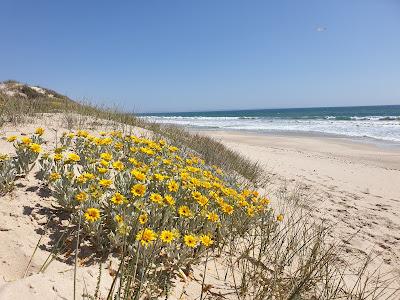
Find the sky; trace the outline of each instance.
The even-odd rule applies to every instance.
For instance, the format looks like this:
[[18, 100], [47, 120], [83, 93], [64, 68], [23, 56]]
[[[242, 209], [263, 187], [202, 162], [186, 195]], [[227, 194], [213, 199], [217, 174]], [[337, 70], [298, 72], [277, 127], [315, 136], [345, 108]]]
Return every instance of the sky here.
[[0, 0], [0, 80], [13, 79], [34, 85], [47, 87], [76, 99], [136, 112], [160, 112], [330, 106], [400, 104], [400, 0], [320, 0], [316, 1], [254, 0], [204, 0], [82, 1]]

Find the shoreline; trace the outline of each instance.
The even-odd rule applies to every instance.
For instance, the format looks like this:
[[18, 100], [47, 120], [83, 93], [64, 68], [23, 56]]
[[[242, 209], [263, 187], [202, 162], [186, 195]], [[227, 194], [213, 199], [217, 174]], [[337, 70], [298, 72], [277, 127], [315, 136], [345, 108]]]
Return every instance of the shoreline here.
[[350, 143], [372, 145], [376, 146], [380, 148], [394, 149], [400, 151], [400, 142], [390, 140], [378, 139], [372, 137], [366, 136], [363, 137], [359, 136], [353, 136], [319, 132], [315, 131], [288, 131], [280, 130], [268, 131], [262, 130], [258, 131], [254, 130], [238, 129], [230, 129], [215, 127], [208, 127], [192, 126], [178, 125], [172, 123], [168, 125], [174, 125], [182, 127], [192, 132], [206, 133], [209, 132], [226, 132], [236, 134], [247, 134], [259, 136], [280, 137], [299, 137], [322, 138], [340, 140]]
[[311, 198], [310, 208], [313, 216], [332, 225], [334, 238], [342, 241], [349, 253], [365, 255], [370, 253], [379, 257], [376, 263], [377, 268], [381, 263], [384, 271], [394, 271], [400, 276], [400, 184], [400, 148], [383, 147], [368, 143], [360, 143], [341, 138], [289, 135], [264, 135], [260, 134], [217, 130], [188, 130], [214, 138], [229, 148], [238, 152], [254, 162], [258, 162], [271, 177], [273, 186], [300, 186], [305, 195]]

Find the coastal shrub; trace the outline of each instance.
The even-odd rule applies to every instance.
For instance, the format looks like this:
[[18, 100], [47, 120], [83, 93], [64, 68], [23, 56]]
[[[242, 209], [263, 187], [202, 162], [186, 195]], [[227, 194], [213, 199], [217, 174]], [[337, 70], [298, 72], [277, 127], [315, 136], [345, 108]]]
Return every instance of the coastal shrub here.
[[44, 141], [42, 137], [44, 130], [43, 128], [37, 128], [34, 134], [29, 137], [27, 136], [22, 136], [21, 138], [17, 138], [17, 136], [9, 136], [6, 141], [13, 143], [16, 155], [13, 159], [13, 164], [18, 175], [24, 176], [28, 174], [32, 169], [42, 150], [42, 145]]
[[0, 195], [3, 195], [7, 193], [13, 189], [16, 176], [16, 171], [13, 162], [8, 155], [1, 154], [0, 157]]
[[218, 167], [209, 165], [189, 151], [182, 150], [162, 140], [152, 140], [132, 135], [124, 135], [120, 132], [102, 132], [98, 137], [86, 131], [80, 130], [75, 133], [66, 133], [61, 137], [60, 146], [50, 153], [46, 153], [40, 160], [40, 168], [59, 205], [66, 211], [70, 212], [72, 221], [81, 228], [81, 236], [86, 240], [100, 253], [106, 254], [113, 252], [122, 254], [121, 263], [121, 283], [124, 293], [138, 295], [144, 290], [154, 295], [159, 295], [167, 292], [176, 276], [195, 263], [210, 249], [222, 248], [230, 238], [241, 236], [251, 228], [253, 222], [261, 217], [268, 220], [272, 227], [276, 227], [277, 223], [268, 199], [259, 195], [257, 191], [241, 188], [234, 179], [227, 175]]
[[44, 141], [41, 136], [43, 135], [44, 131], [42, 128], [38, 128], [34, 134], [31, 137], [23, 136], [19, 138], [16, 136], [10, 136], [5, 139], [9, 142], [14, 144], [15, 155], [11, 156], [3, 154], [0, 154], [0, 194], [5, 194], [13, 189], [15, 180], [17, 177], [26, 176], [30, 172], [38, 158], [40, 153], [42, 150], [41, 145]]

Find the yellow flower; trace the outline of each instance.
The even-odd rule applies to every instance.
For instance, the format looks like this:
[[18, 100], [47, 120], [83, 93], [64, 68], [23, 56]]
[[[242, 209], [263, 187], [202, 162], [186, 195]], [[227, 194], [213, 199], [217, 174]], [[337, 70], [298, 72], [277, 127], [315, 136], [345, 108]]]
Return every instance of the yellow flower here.
[[213, 242], [212, 238], [208, 235], [201, 235], [199, 238], [200, 242], [205, 246], [208, 247], [212, 245], [213, 243]]
[[131, 173], [137, 180], [142, 181], [146, 180], [146, 175], [143, 173], [137, 170], [132, 170]]
[[35, 134], [40, 135], [38, 136], [42, 136], [43, 135], [45, 130], [42, 128], [40, 127], [35, 130]]
[[37, 153], [40, 153], [41, 151], [41, 147], [40, 145], [36, 143], [32, 143], [32, 145], [31, 143], [29, 147], [33, 152]]
[[80, 156], [74, 153], [70, 153], [68, 156], [68, 161], [79, 162], [80, 160]]
[[154, 151], [148, 148], [143, 147], [141, 148], [140, 149], [141, 152], [146, 154], [150, 156], [154, 155], [155, 153]]
[[192, 192], [191, 194], [193, 198], [193, 199], [197, 201], [202, 195], [200, 192], [196, 191]]
[[24, 145], [28, 145], [32, 142], [31, 138], [27, 137], [23, 137], [21, 140]]
[[159, 181], [163, 181], [164, 179], [166, 177], [161, 174], [156, 173], [155, 175], [154, 173], [154, 178]]
[[143, 196], [146, 192], [146, 186], [141, 184], [135, 184], [131, 189], [131, 193], [136, 196], [141, 196], [139, 197]]
[[120, 142], [118, 142], [114, 144], [114, 148], [118, 150], [121, 150], [122, 149], [124, 144]]
[[222, 211], [227, 214], [230, 215], [232, 214], [234, 210], [233, 208], [234, 207], [226, 203], [223, 203], [221, 206]]
[[122, 171], [124, 168], [124, 164], [120, 161], [115, 161], [112, 165], [115, 170]]
[[179, 188], [179, 186], [177, 182], [173, 180], [169, 181], [167, 186], [169, 191], [172, 192], [177, 192]]
[[59, 161], [62, 160], [63, 156], [61, 153], [58, 153], [54, 154], [53, 158], [55, 161]]
[[215, 212], [210, 212], [209, 214], [208, 212], [207, 219], [210, 221], [216, 223], [214, 222], [219, 222], [219, 218], [218, 214], [214, 213]]
[[59, 173], [55, 172], [53, 173], [51, 173], [49, 177], [51, 181], [53, 181], [57, 180], [61, 178], [61, 175]]
[[164, 198], [165, 201], [168, 205], [173, 206], [175, 203], [175, 199], [170, 195], [165, 195]]
[[185, 235], [184, 238], [184, 242], [186, 246], [193, 248], [197, 246], [198, 240], [194, 235], [188, 234], [190, 235]]
[[82, 176], [87, 179], [90, 180], [95, 179], [95, 175], [91, 173], [87, 172], [83, 172], [85, 173], [82, 173]]
[[112, 143], [112, 139], [110, 137], [106, 137], [108, 138], [101, 139], [100, 144], [103, 145], [110, 145]]
[[266, 198], [261, 199], [260, 203], [264, 205], [268, 205], [270, 202], [270, 200], [269, 199], [265, 197]]
[[103, 179], [99, 180], [99, 185], [103, 187], [107, 188], [112, 184], [112, 180], [108, 179]]
[[163, 198], [160, 194], [156, 193], [152, 193], [150, 196], [150, 200], [153, 202], [158, 204], [161, 205], [163, 204]]
[[251, 217], [253, 217], [255, 214], [255, 207], [251, 205], [251, 207], [250, 205], [247, 209], [247, 214]]
[[207, 205], [209, 200], [208, 199], [208, 198], [202, 195], [201, 196], [198, 200], [197, 198], [197, 202], [202, 206], [206, 206]]
[[175, 234], [172, 232], [168, 230], [163, 230], [160, 235], [160, 240], [165, 243], [171, 243], [175, 238]]
[[86, 193], [82, 191], [83, 192], [78, 193], [75, 197], [76, 200], [80, 202], [82, 202], [86, 200], [87, 199], [87, 195]]
[[147, 223], [148, 219], [148, 215], [144, 213], [145, 214], [141, 214], [138, 218], [139, 223], [143, 225], [143, 224]]
[[126, 199], [125, 196], [118, 192], [116, 192], [111, 199], [111, 203], [112, 202], [117, 205], [123, 204]]
[[277, 217], [277, 221], [281, 222], [282, 220], [283, 222], [284, 216], [281, 214], [279, 214]]
[[246, 207], [250, 204], [248, 202], [244, 200], [241, 200], [237, 203], [242, 207]]
[[102, 167], [98, 167], [97, 169], [99, 173], [104, 174], [109, 170], [107, 169]]
[[163, 159], [162, 162], [166, 165], [171, 165], [172, 163], [172, 161], [168, 159]]
[[136, 236], [136, 240], [140, 241], [141, 245], [146, 247], [154, 241], [157, 237], [157, 234], [152, 230], [147, 228], [138, 232]]
[[129, 162], [136, 166], [139, 164], [137, 160], [134, 158], [129, 158], [129, 160], [128, 158]]
[[98, 220], [100, 217], [100, 211], [96, 208], [88, 208], [85, 213], [84, 216], [86, 220], [90, 222], [94, 222]]
[[87, 131], [83, 130], [78, 130], [76, 135], [79, 137], [87, 137], [89, 134]]
[[109, 166], [109, 162], [105, 160], [100, 160], [100, 164], [104, 167], [108, 167]]
[[13, 142], [18, 138], [15, 136], [10, 136], [7, 138], [7, 142]]
[[122, 223], [123, 221], [123, 217], [119, 215], [116, 215], [114, 219], [117, 223]]
[[178, 214], [181, 216], [186, 217], [191, 217], [192, 215], [192, 213], [189, 207], [187, 206], [180, 206], [178, 210]]
[[112, 160], [112, 154], [107, 152], [103, 153], [101, 153], [100, 158], [104, 160], [108, 161]]

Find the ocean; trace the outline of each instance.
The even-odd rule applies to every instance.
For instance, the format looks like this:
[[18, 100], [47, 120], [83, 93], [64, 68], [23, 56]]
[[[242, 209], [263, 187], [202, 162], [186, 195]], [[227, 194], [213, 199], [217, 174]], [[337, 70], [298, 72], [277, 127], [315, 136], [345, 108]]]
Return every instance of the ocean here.
[[191, 112], [159, 113], [141, 114], [141, 116], [154, 122], [175, 124], [193, 128], [208, 129], [231, 130], [251, 131], [262, 133], [282, 133], [286, 132], [297, 133], [307, 133], [364, 138], [400, 143], [400, 105], [392, 105], [388, 106], [331, 107], [305, 108], [275, 109], [247, 110], [215, 111]]

